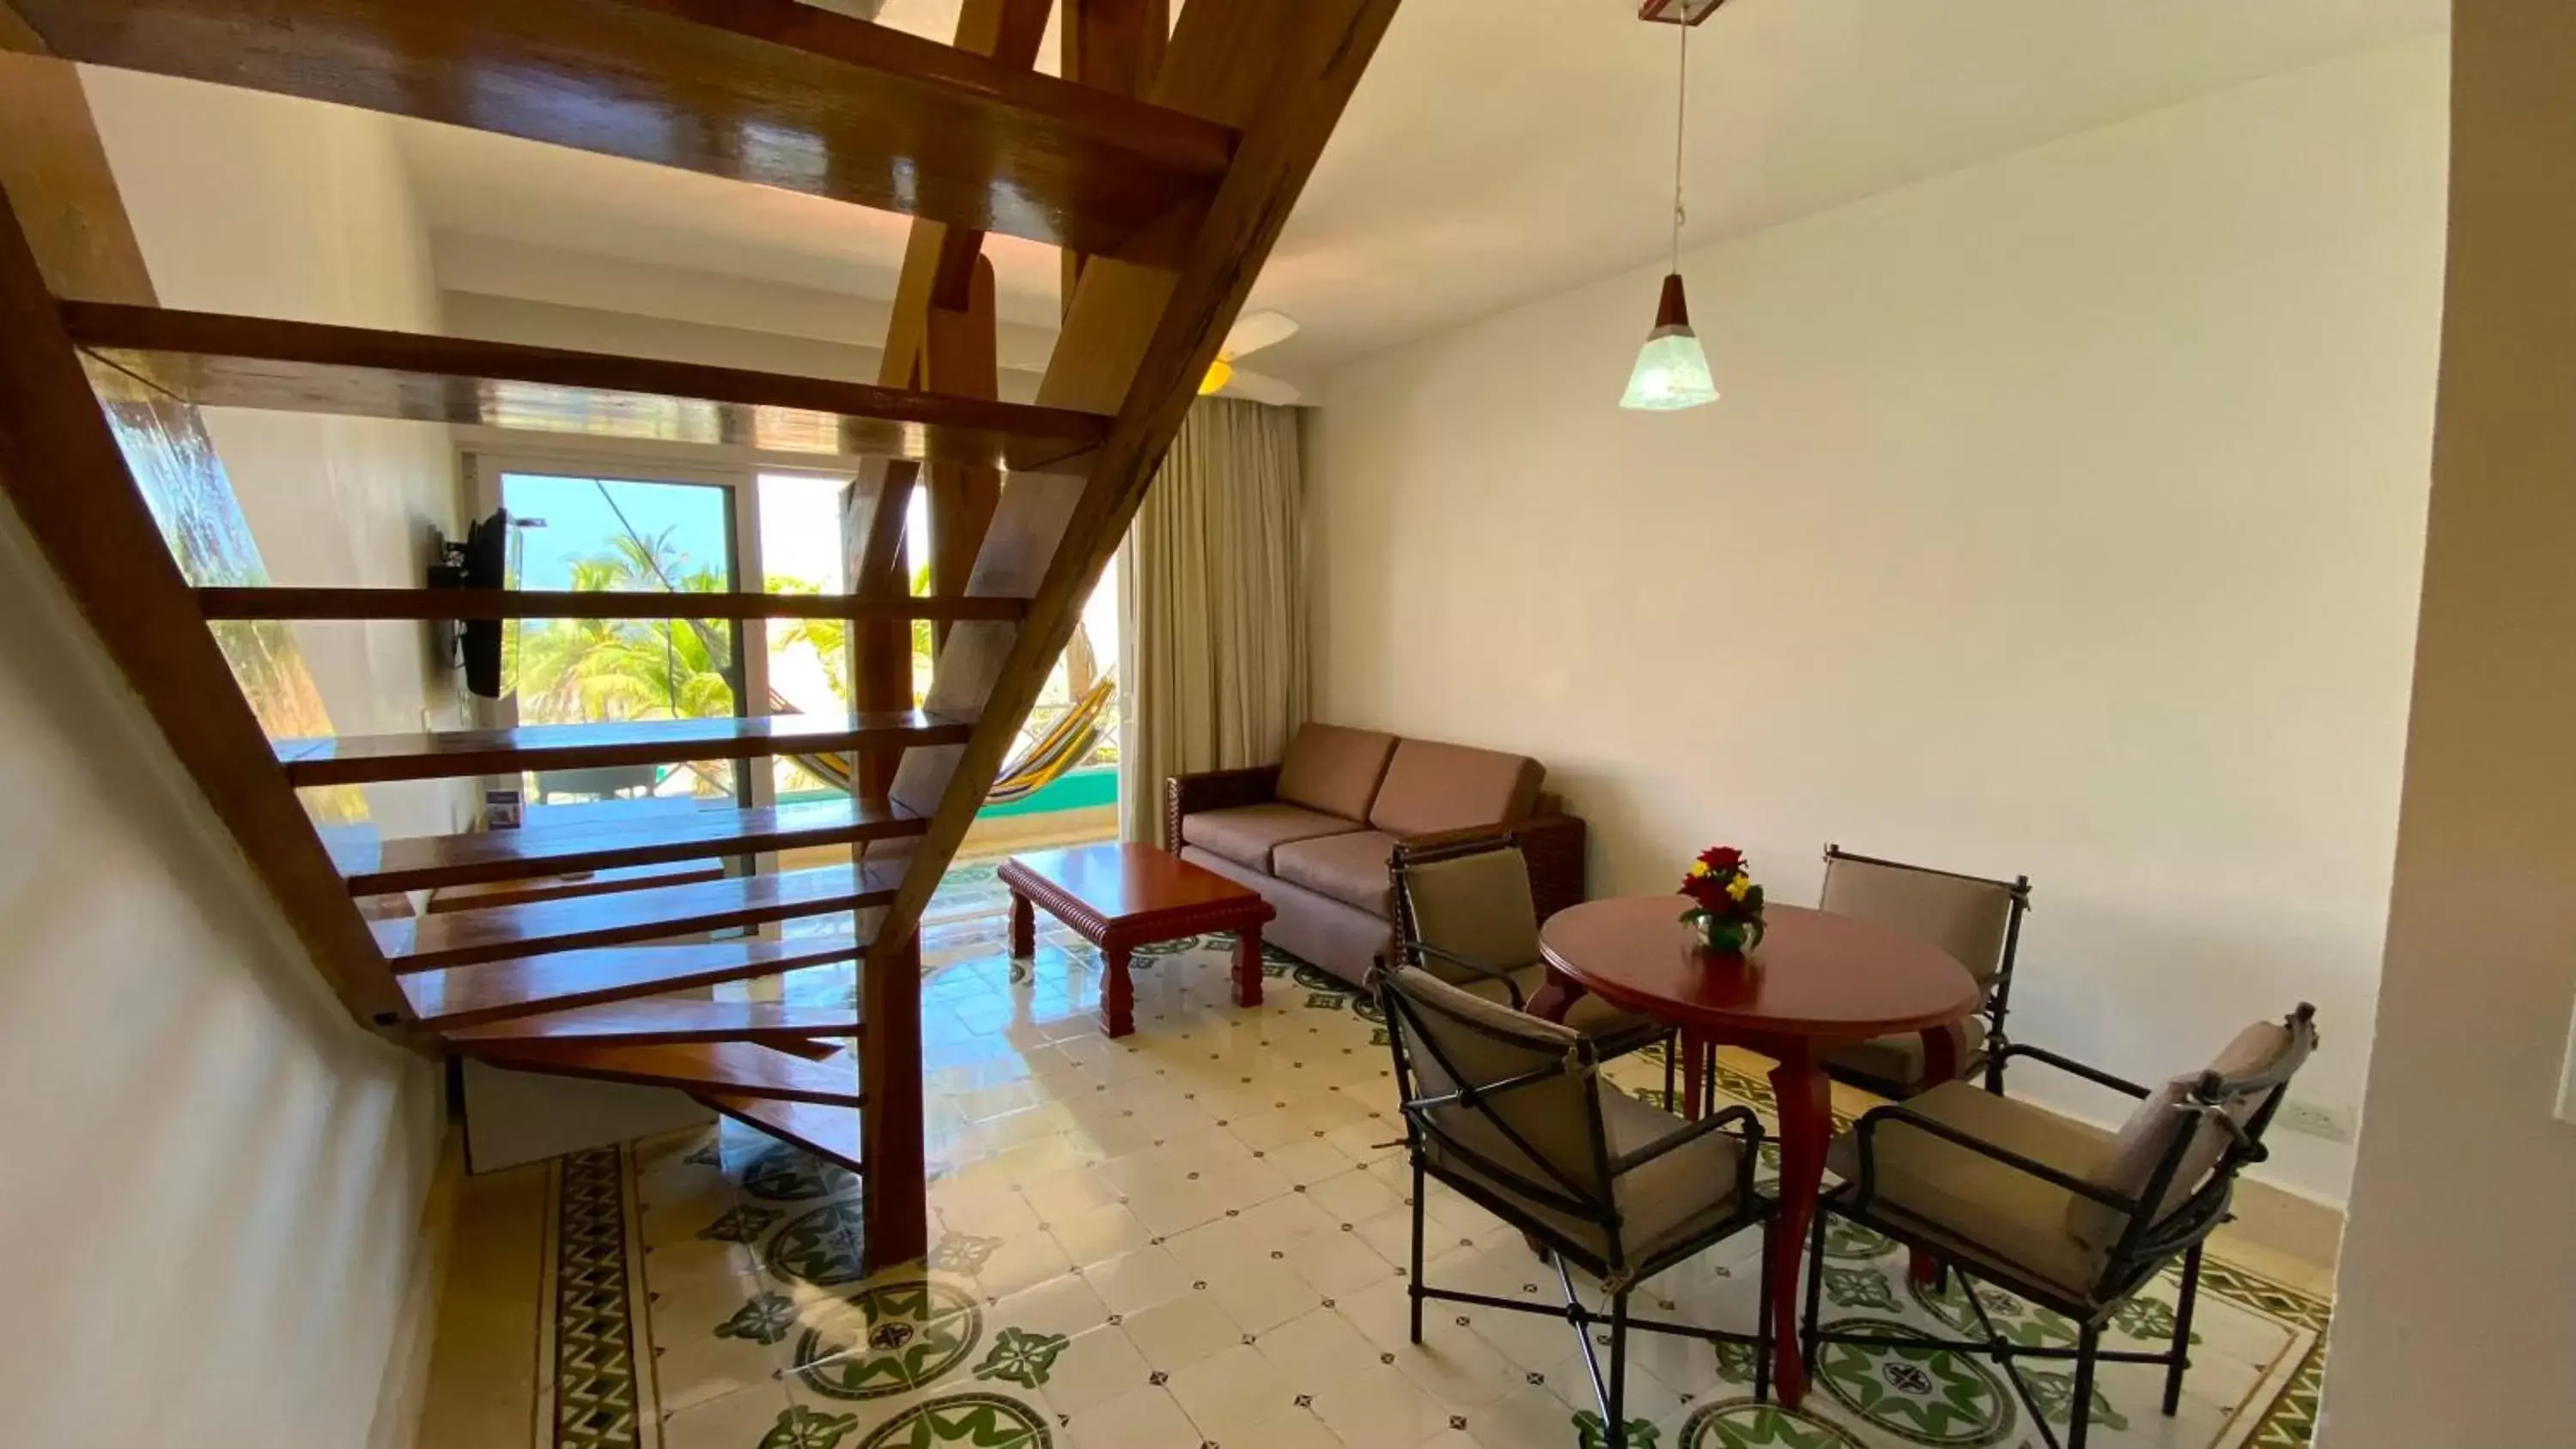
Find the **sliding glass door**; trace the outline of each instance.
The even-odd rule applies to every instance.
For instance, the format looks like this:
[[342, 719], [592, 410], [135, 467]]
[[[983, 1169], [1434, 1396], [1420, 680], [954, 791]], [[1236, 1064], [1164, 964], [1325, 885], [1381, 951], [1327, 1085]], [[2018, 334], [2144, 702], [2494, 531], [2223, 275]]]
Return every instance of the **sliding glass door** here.
[[[499, 504], [510, 514], [509, 586], [530, 591], [669, 593], [726, 592], [739, 588], [732, 490], [720, 485], [503, 469], [497, 475]], [[504, 681], [522, 725], [742, 715], [747, 712], [741, 628], [727, 620], [528, 619], [504, 625]], [[745, 769], [733, 760], [530, 772], [521, 783], [531, 806], [593, 801], [743, 797]]]

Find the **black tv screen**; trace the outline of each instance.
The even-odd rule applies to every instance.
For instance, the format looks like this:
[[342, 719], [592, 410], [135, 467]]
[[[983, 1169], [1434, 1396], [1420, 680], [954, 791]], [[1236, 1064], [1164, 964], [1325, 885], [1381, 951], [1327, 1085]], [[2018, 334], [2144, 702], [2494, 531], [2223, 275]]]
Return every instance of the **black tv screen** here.
[[[509, 516], [505, 508], [473, 524], [459, 554], [458, 587], [497, 590], [507, 585], [506, 563]], [[460, 652], [468, 690], [484, 698], [498, 698], [502, 691], [502, 622], [496, 619], [465, 620], [460, 631]]]

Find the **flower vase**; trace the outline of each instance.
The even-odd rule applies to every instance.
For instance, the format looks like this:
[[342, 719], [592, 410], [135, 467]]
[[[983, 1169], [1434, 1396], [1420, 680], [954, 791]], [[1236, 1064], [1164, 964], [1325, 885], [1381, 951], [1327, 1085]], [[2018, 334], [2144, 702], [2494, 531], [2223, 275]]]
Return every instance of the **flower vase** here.
[[1700, 935], [1704, 946], [1712, 955], [1741, 957], [1747, 948], [1749, 931], [1746, 923], [1703, 920], [1700, 924]]

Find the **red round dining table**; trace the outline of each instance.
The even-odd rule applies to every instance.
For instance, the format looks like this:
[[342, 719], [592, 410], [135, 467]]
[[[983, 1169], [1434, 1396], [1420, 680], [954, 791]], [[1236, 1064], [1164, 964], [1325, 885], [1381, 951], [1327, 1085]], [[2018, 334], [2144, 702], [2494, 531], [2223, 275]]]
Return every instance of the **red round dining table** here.
[[1682, 1031], [1694, 1078], [1702, 1043], [1743, 1045], [1772, 1059], [1781, 1155], [1775, 1247], [1767, 1285], [1779, 1329], [1773, 1377], [1784, 1403], [1796, 1407], [1807, 1389], [1796, 1329], [1800, 1259], [1819, 1190], [1833, 1122], [1823, 1056], [1833, 1048], [1891, 1034], [1920, 1031], [1926, 1048], [1925, 1081], [1943, 1081], [1957, 1074], [1957, 1038], [1947, 1029], [1979, 1006], [1979, 987], [1963, 965], [1936, 947], [1874, 923], [1806, 908], [1771, 905], [1762, 944], [1743, 957], [1714, 956], [1678, 918], [1691, 902], [1678, 895], [1616, 898], [1578, 904], [1549, 917], [1540, 936], [1551, 981], [1528, 1005], [1536, 1013], [1558, 1020], [1584, 992]]

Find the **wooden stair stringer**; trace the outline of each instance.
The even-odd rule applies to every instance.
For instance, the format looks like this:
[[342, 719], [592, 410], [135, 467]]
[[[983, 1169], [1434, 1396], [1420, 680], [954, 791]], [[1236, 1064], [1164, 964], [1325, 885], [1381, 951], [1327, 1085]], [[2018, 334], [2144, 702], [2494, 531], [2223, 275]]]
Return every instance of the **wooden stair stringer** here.
[[105, 408], [62, 321], [56, 293], [75, 293], [149, 304], [155, 299], [76, 73], [61, 61], [9, 51], [0, 60], [0, 177], [8, 205], [0, 210], [0, 487], [93, 636], [139, 699], [176, 763], [186, 771], [328, 986], [356, 1020], [379, 1027], [399, 1024], [401, 997], [308, 817], [291, 791], [282, 788], [261, 720], [196, 608], [188, 582], [136, 480], [135, 467], [150, 467], [220, 500], [231, 496], [196, 408], [137, 387]]

